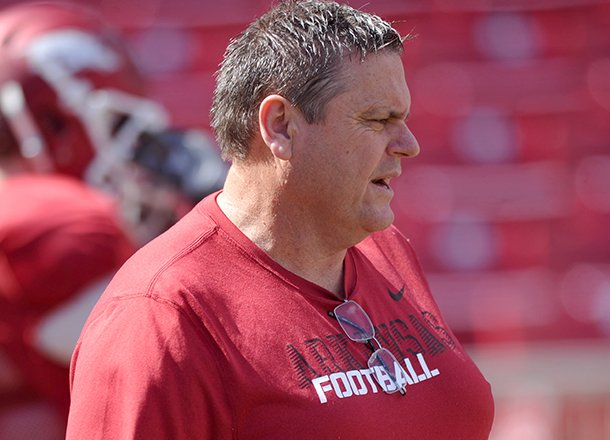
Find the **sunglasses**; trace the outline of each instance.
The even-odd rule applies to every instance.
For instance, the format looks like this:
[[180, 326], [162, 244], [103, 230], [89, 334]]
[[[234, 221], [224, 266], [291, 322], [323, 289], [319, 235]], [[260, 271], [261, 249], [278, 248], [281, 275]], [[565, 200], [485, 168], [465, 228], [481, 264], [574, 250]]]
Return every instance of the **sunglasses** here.
[[390, 351], [382, 347], [378, 340], [375, 337], [375, 330], [371, 320], [364, 310], [359, 304], [352, 300], [346, 300], [333, 310], [332, 314], [338, 321], [342, 329], [351, 341], [367, 344], [373, 352], [368, 361], [368, 366], [376, 380], [381, 387], [386, 393], [391, 394], [398, 391], [405, 396], [406, 389], [405, 380], [399, 381], [399, 377], [403, 378], [408, 377], [406, 373], [398, 361]]

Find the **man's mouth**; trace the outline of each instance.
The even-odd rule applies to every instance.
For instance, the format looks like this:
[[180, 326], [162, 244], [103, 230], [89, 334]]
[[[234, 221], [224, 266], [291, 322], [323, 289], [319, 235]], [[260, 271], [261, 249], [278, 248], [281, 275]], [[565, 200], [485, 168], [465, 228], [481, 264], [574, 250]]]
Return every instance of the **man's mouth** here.
[[372, 183], [378, 186], [388, 189], [390, 188], [389, 183], [386, 179], [376, 179], [372, 181]]

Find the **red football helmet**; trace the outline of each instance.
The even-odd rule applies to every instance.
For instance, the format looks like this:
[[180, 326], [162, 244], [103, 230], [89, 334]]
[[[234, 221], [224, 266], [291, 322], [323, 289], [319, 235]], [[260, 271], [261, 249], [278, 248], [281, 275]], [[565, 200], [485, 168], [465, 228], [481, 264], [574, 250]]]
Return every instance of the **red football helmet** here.
[[163, 108], [146, 96], [143, 79], [134, 65], [119, 35], [93, 12], [73, 4], [31, 3], [8, 8], [0, 13], [0, 112], [17, 143], [14, 147], [40, 171], [53, 171], [73, 175], [99, 185], [107, 184], [109, 169], [131, 158], [133, 145], [143, 131], [159, 131], [166, 127], [168, 118]]
[[[117, 195], [131, 223], [136, 223], [140, 229], [146, 221], [163, 224], [173, 222], [178, 198], [209, 193], [223, 185], [226, 168], [214, 146], [206, 137], [203, 142], [176, 143], [176, 136], [167, 136], [169, 119], [165, 109], [146, 95], [144, 79], [135, 66], [120, 35], [93, 11], [74, 4], [58, 3], [25, 3], [0, 11], [0, 157], [15, 154], [27, 160], [29, 167], [39, 172], [55, 172], [75, 176]], [[164, 228], [156, 224], [145, 235], [154, 236]], [[184, 164], [177, 173], [174, 164]], [[191, 135], [179, 139], [194, 139]]]

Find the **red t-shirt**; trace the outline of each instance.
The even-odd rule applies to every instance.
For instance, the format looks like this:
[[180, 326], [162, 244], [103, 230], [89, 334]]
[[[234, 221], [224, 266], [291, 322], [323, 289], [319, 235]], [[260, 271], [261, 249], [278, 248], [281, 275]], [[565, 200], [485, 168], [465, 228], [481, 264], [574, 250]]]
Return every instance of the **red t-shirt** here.
[[122, 229], [115, 206], [109, 197], [71, 178], [47, 175], [23, 175], [0, 181], [0, 349], [18, 372], [25, 383], [22, 389], [11, 391], [11, 396], [0, 395], [0, 401], [4, 405], [30, 398], [44, 398], [52, 401], [66, 418], [69, 401], [68, 368], [51, 360], [37, 350], [33, 339], [36, 326], [53, 309], [74, 298], [85, 286], [118, 269], [135, 250], [134, 244]]
[[365, 344], [349, 341], [330, 312], [342, 302], [334, 294], [284, 269], [244, 236], [219, 210], [215, 193], [205, 199], [171, 229], [142, 249], [121, 269], [90, 316], [74, 356], [71, 373], [72, 400], [67, 439], [285, 439], [453, 439], [475, 440], [488, 438], [493, 418], [493, 403], [490, 387], [447, 326], [435, 304], [409, 243], [393, 228], [374, 234], [348, 252], [345, 262], [345, 288], [348, 298], [357, 301], [368, 313], [376, 327], [378, 341], [398, 358], [408, 373], [406, 395], [384, 393], [372, 378], [366, 364], [371, 352]]

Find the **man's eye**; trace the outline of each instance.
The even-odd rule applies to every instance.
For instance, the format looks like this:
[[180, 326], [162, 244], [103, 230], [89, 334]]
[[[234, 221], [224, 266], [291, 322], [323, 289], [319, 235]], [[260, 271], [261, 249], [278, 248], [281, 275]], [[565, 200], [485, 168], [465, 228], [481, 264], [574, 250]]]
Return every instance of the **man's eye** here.
[[384, 125], [388, 123], [389, 121], [389, 119], [385, 118], [381, 119], [373, 119], [370, 121], [377, 123], [383, 124]]

